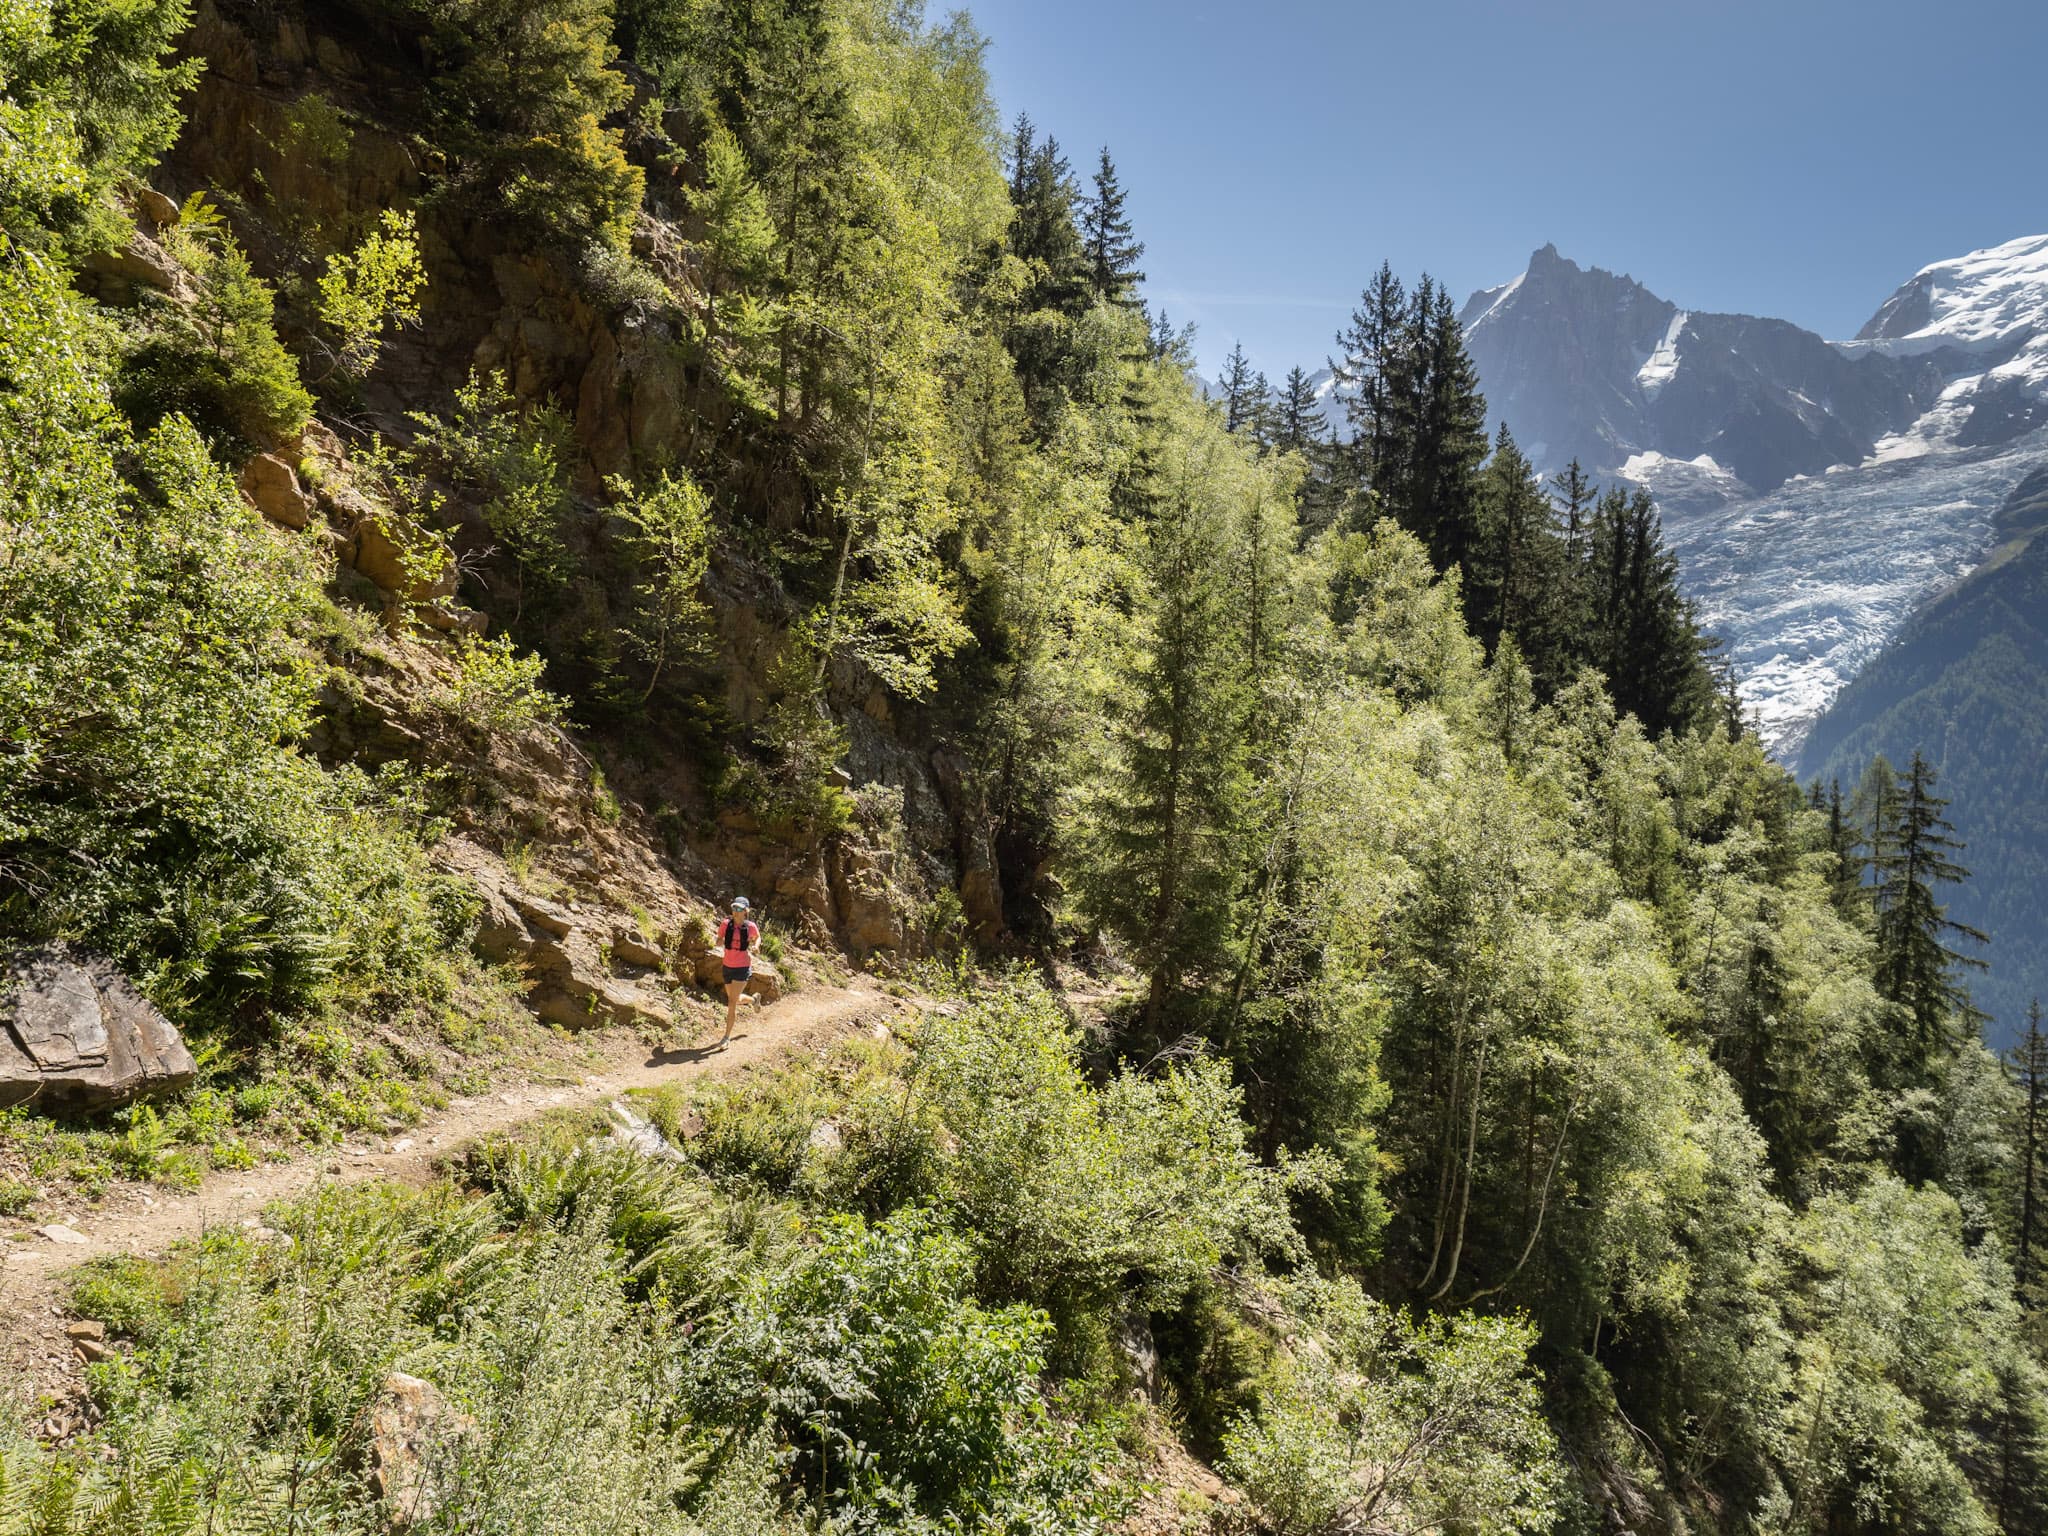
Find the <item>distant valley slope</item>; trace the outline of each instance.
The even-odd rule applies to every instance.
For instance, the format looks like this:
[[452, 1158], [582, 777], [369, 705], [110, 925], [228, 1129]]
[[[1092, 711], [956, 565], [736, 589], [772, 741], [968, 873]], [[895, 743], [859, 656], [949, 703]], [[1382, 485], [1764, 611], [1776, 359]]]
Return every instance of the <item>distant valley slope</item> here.
[[2048, 751], [2048, 469], [2029, 475], [1997, 517], [1997, 548], [1974, 572], [1924, 605], [1872, 665], [1851, 682], [1809, 735], [1797, 765], [1802, 775], [1852, 783], [1875, 753], [1903, 764], [1917, 748], [1938, 764], [1973, 879], [1956, 892], [1951, 915], [1991, 934], [1991, 972], [1972, 984], [1978, 1000], [2011, 1036], [2032, 997], [2048, 997]]

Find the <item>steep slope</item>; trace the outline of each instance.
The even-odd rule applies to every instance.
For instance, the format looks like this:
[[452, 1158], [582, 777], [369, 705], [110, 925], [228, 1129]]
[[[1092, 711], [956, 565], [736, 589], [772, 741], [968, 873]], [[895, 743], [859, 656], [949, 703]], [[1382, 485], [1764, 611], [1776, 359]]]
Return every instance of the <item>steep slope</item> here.
[[1799, 758], [1805, 775], [1851, 782], [1875, 753], [1902, 765], [1916, 749], [1936, 764], [1974, 878], [1954, 894], [1953, 916], [1991, 934], [1990, 971], [1973, 989], [2005, 1037], [2012, 1035], [2030, 998], [2048, 993], [2048, 810], [2048, 537], [2048, 469], [2030, 475], [2003, 506], [1996, 523], [1997, 548], [1981, 566], [1916, 612], [1893, 644], [1853, 681], [1815, 725]]

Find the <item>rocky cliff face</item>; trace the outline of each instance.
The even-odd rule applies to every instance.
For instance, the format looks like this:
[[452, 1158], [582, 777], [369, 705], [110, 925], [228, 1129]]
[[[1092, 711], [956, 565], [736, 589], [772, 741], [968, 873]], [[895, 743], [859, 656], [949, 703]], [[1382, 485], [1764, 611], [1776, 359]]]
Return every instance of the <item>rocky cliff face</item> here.
[[[305, 276], [313, 236], [361, 227], [388, 206], [415, 207], [428, 279], [421, 325], [392, 339], [356, 410], [251, 459], [242, 488], [270, 518], [292, 528], [323, 521], [341, 562], [392, 626], [482, 631], [495, 594], [477, 564], [465, 560], [432, 590], [413, 590], [392, 521], [351, 489], [351, 460], [371, 432], [402, 441], [414, 431], [411, 412], [441, 410], [472, 371], [499, 372], [519, 403], [554, 407], [567, 422], [580, 537], [605, 536], [604, 481], [689, 459], [694, 435], [719, 431], [730, 406], [696, 374], [673, 328], [696, 292], [681, 247], [683, 211], [672, 169], [650, 163], [649, 196], [632, 238], [635, 252], [668, 286], [663, 305], [647, 304], [572, 252], [508, 251], [494, 229], [428, 197], [430, 151], [414, 124], [420, 64], [404, 40], [350, 13], [278, 15], [228, 0], [200, 0], [186, 48], [206, 60], [183, 135], [158, 172], [152, 198], [167, 210], [196, 190], [224, 205], [260, 272], [278, 283]], [[849, 733], [848, 787], [883, 786], [892, 824], [868, 816], [822, 840], [762, 828], [743, 808], [720, 810], [682, 739], [615, 753], [600, 739], [561, 751], [511, 742], [492, 761], [505, 811], [543, 822], [542, 880], [590, 890], [604, 917], [551, 936], [522, 917], [527, 943], [497, 946], [559, 980], [560, 1011], [640, 1012], [631, 967], [617, 964], [628, 907], [655, 912], [664, 966], [689, 971], [692, 923], [730, 894], [746, 889], [789, 938], [866, 957], [908, 956], [924, 942], [919, 905], [940, 887], [957, 888], [968, 928], [988, 939], [1003, 933], [1002, 887], [965, 760], [923, 712], [902, 706], [868, 676], [842, 670], [833, 677], [829, 702]], [[773, 704], [769, 670], [798, 611], [768, 565], [734, 540], [717, 547], [705, 585], [716, 641], [698, 670], [708, 718], [743, 740]], [[438, 763], [448, 749], [417, 704], [435, 686], [432, 669], [396, 638], [384, 658], [331, 697], [312, 744], [328, 759]], [[767, 477], [749, 489], [735, 519], [771, 537], [799, 525], [805, 511], [790, 487]], [[608, 827], [591, 817], [591, 757], [604, 766], [625, 816]], [[102, 280], [165, 287], [146, 267], [151, 241], [138, 230], [132, 273]], [[462, 855], [493, 902], [503, 868]], [[468, 818], [467, 835], [491, 841], [485, 819]]]
[[1851, 354], [1786, 321], [1684, 310], [1627, 277], [1582, 267], [1545, 245], [1513, 283], [1472, 296], [1461, 315], [1495, 423], [1505, 421], [1540, 467], [1553, 470], [1575, 458], [1596, 474], [1625, 474], [1663, 488], [1673, 503], [1722, 500], [1773, 490], [1793, 477], [1863, 460], [1882, 436], [1911, 422], [1939, 392], [1940, 364], [1869, 351]]

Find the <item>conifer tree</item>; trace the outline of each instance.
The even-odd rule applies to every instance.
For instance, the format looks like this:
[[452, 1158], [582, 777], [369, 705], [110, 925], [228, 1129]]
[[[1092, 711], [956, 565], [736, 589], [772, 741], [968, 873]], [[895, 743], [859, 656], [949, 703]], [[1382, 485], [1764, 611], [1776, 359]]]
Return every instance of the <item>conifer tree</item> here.
[[1011, 250], [1030, 267], [1032, 278], [1022, 303], [1025, 309], [1050, 309], [1073, 315], [1085, 309], [1091, 294], [1088, 259], [1075, 218], [1078, 190], [1056, 138], [1039, 139], [1029, 118], [1020, 114], [1016, 125], [1010, 194], [1015, 209], [1010, 236]]
[[1085, 830], [1084, 902], [1096, 920], [1124, 936], [1149, 976], [1146, 1028], [1157, 1035], [1186, 974], [1215, 953], [1226, 928], [1236, 869], [1231, 833], [1244, 773], [1242, 638], [1233, 593], [1235, 449], [1211, 430], [1179, 433], [1148, 492], [1151, 512], [1139, 561], [1143, 581], [1136, 625], [1123, 659], [1122, 700], [1110, 725], [1116, 769], [1106, 778]]
[[1587, 621], [1586, 556], [1591, 514], [1597, 498], [1597, 489], [1577, 458], [1550, 479], [1548, 490], [1557, 510], [1555, 522], [1563, 547], [1563, 567], [1555, 603], [1555, 616], [1560, 638], [1560, 664], [1575, 668], [1593, 660], [1585, 645]]
[[1962, 883], [1970, 873], [1952, 857], [1964, 850], [1943, 814], [1949, 802], [1934, 793], [1937, 771], [1917, 750], [1895, 792], [1896, 811], [1885, 845], [1875, 853], [1878, 972], [1876, 978], [1880, 993], [1909, 1013], [1922, 1065], [1929, 1064], [1951, 1045], [1954, 1019], [1977, 1017], [1957, 972], [1984, 968], [1984, 960], [1950, 947], [1951, 936], [1982, 945], [1989, 937], [1973, 927], [1950, 919], [1935, 893], [1938, 886]]
[[1395, 396], [1402, 384], [1401, 378], [1408, 313], [1405, 289], [1386, 262], [1366, 288], [1348, 326], [1336, 336], [1339, 353], [1329, 361], [1336, 383], [1347, 391], [1346, 412], [1353, 431], [1353, 471], [1363, 489], [1382, 489], [1391, 468], [1395, 437]]
[[1194, 342], [1197, 329], [1191, 324], [1175, 327], [1163, 308], [1149, 318], [1149, 349], [1153, 360], [1169, 363], [1184, 372], [1194, 364]]
[[1399, 371], [1392, 380], [1393, 430], [1388, 452], [1398, 467], [1384, 478], [1396, 518], [1426, 542], [1440, 570], [1466, 563], [1477, 540], [1476, 478], [1487, 453], [1485, 405], [1449, 292], [1425, 275], [1414, 292], [1403, 336]]
[[1534, 675], [1552, 687], [1567, 680], [1568, 669], [1554, 657], [1554, 627], [1551, 617], [1563, 568], [1563, 548], [1556, 536], [1551, 503], [1541, 490], [1533, 470], [1504, 422], [1498, 431], [1495, 451], [1481, 478], [1478, 528], [1481, 543], [1472, 553], [1469, 610], [1474, 629], [1489, 646], [1497, 645], [1503, 635], [1513, 633]]
[[2040, 1181], [2043, 1175], [2044, 1137], [2048, 1137], [2048, 1035], [2043, 1032], [2043, 1012], [2040, 998], [2034, 998], [2029, 1009], [2027, 1029], [2013, 1055], [2011, 1065], [2022, 1099], [2019, 1132], [2017, 1137], [2019, 1202], [2014, 1248], [2015, 1288], [2023, 1304], [2030, 1304], [2030, 1288], [2036, 1274], [2033, 1256], [2040, 1216]]
[[1550, 484], [1551, 494], [1559, 509], [1567, 561], [1575, 568], [1583, 557], [1590, 513], [1595, 501], [1596, 488], [1575, 457], [1566, 468], [1552, 477]]
[[1224, 409], [1226, 430], [1236, 434], [1256, 422], [1264, 393], [1262, 376], [1255, 373], [1245, 355], [1241, 343], [1234, 344], [1218, 384]]
[[1849, 915], [1862, 910], [1864, 864], [1861, 852], [1862, 845], [1846, 805], [1839, 779], [1831, 781], [1824, 797], [1817, 780], [1814, 786], [1814, 806], [1825, 811], [1827, 818], [1827, 849], [1832, 856], [1831, 895], [1837, 910]]
[[1120, 185], [1108, 146], [1102, 148], [1091, 195], [1082, 206], [1081, 232], [1093, 290], [1098, 298], [1129, 308], [1140, 304], [1135, 291], [1145, 278], [1137, 264], [1145, 248], [1135, 237], [1125, 210], [1126, 194]]
[[1585, 577], [1587, 660], [1606, 674], [1616, 707], [1635, 715], [1652, 734], [1688, 729], [1710, 717], [1715, 701], [1714, 680], [1702, 657], [1703, 645], [1690, 602], [1680, 590], [1676, 558], [1664, 543], [1656, 502], [1645, 491], [1626, 492], [1617, 486], [1597, 501], [1588, 533]]
[[1315, 389], [1304, 369], [1297, 365], [1289, 370], [1274, 411], [1273, 445], [1281, 451], [1307, 454], [1322, 442], [1324, 431], [1324, 423], [1319, 410]]

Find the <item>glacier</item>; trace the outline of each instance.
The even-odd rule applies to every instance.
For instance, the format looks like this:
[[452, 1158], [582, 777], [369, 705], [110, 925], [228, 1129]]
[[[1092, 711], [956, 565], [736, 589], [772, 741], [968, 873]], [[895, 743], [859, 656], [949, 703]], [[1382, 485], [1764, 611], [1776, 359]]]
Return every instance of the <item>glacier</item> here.
[[1848, 682], [1887, 644], [1923, 599], [1972, 570], [1989, 548], [1993, 516], [2016, 485], [2048, 459], [2048, 428], [1991, 449], [1931, 449], [1911, 458], [1883, 457], [1788, 483], [1770, 494], [1717, 507], [1666, 514], [1665, 531], [1705, 627], [1722, 638], [1746, 704], [1767, 747], [1782, 760], [1793, 759], [1813, 723]]

